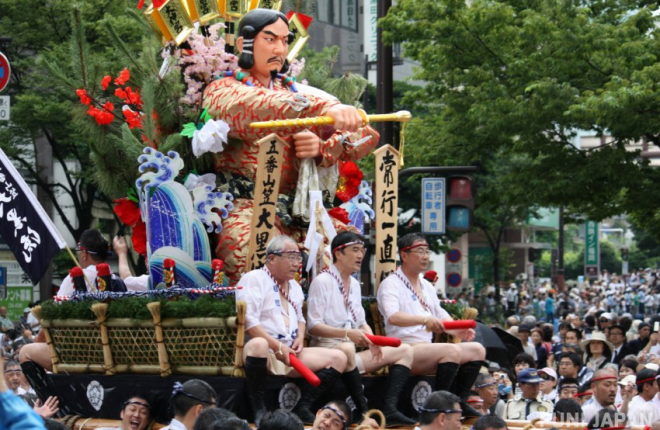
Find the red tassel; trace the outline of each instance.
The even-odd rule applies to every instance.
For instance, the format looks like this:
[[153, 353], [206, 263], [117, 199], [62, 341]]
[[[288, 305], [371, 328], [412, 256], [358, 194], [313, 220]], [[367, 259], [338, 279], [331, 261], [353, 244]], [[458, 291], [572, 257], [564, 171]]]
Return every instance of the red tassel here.
[[138, 4], [137, 8], [141, 10], [144, 6], [144, 1], [146, 0], [140, 0]]

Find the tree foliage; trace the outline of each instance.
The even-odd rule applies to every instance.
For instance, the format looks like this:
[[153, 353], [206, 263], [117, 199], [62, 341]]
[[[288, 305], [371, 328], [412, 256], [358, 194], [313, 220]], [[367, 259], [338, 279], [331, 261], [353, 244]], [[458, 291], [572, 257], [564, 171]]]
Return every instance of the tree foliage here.
[[[575, 1], [569, 0], [511, 0], [466, 2], [462, 0], [400, 0], [381, 22], [389, 42], [403, 42], [405, 55], [421, 64], [414, 77], [427, 82], [425, 87], [409, 94], [408, 103], [426, 106], [431, 114], [412, 123], [408, 135], [413, 142], [409, 153], [420, 165], [444, 163], [482, 164], [501, 150], [507, 156], [525, 159], [509, 177], [516, 200], [547, 207], [565, 206], [567, 218], [581, 216], [596, 220], [625, 212], [656, 237], [660, 237], [660, 214], [654, 202], [658, 195], [657, 179], [660, 173], [638, 159], [638, 153], [626, 149], [625, 144], [644, 139], [660, 144], [660, 89], [658, 85], [660, 44], [654, 3], [622, 0]], [[578, 129], [595, 131], [601, 136], [612, 136], [611, 141], [595, 150], [582, 149], [573, 144]]]
[[[75, 237], [90, 226], [94, 217], [92, 212], [95, 200], [100, 199], [110, 205], [109, 199], [99, 193], [90, 167], [89, 130], [81, 126], [75, 119], [80, 114], [74, 89], [100, 78], [103, 69], [117, 73], [122, 67], [119, 59], [125, 54], [114, 48], [109, 23], [125, 42], [127, 49], [136, 50], [144, 33], [125, 12], [129, 6], [134, 7], [134, 2], [126, 0], [97, 2], [85, 1], [77, 5], [69, 1], [55, 0], [44, 2], [29, 0], [24, 1], [0, 0], [0, 36], [9, 36], [14, 39], [5, 46], [5, 53], [12, 64], [12, 75], [8, 91], [12, 99], [11, 123], [0, 125], [0, 146], [17, 165], [28, 173], [28, 181], [34, 183], [48, 196], [70, 233]], [[53, 163], [64, 173], [64, 182], [50, 183], [34, 163], [40, 151], [52, 152]], [[71, 200], [77, 220], [69, 219], [62, 204], [67, 198]], [[55, 82], [52, 73], [56, 73], [68, 85]], [[46, 69], [47, 62], [55, 66], [49, 73]], [[87, 61], [93, 55], [96, 61]]]

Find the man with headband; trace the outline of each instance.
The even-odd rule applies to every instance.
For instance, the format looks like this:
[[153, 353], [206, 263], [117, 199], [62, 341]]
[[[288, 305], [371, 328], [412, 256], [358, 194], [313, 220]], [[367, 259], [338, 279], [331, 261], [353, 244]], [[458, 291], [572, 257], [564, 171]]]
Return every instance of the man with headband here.
[[594, 373], [594, 376], [591, 381], [591, 387], [593, 391], [593, 395], [592, 402], [587, 405], [582, 407], [584, 415], [585, 422], [589, 422], [600, 410], [605, 408], [616, 409], [614, 404], [618, 387], [617, 384], [618, 380], [616, 375], [613, 370], [607, 369], [600, 369]]
[[479, 373], [474, 384], [474, 389], [482, 400], [483, 398], [483, 410], [501, 417], [504, 413], [505, 406], [505, 402], [499, 398], [498, 383], [494, 376], [487, 373]]
[[167, 427], [162, 430], [192, 430], [198, 417], [203, 410], [216, 406], [217, 400], [217, 394], [207, 382], [196, 379], [191, 379], [182, 384], [179, 382], [175, 382], [171, 397], [171, 404], [174, 411], [174, 418]]
[[123, 403], [121, 412], [120, 413], [121, 425], [116, 428], [99, 428], [96, 430], [142, 430], [146, 429], [149, 423], [151, 406], [148, 400], [141, 396], [133, 396]]
[[335, 400], [330, 402], [317, 411], [311, 430], [347, 430], [350, 426], [352, 418], [352, 412], [350, 407], [344, 402], [340, 400]]
[[[629, 421], [631, 425], [635, 425], [644, 426], [649, 425], [656, 421], [660, 420], [660, 409], [656, 397], [658, 393], [658, 385], [656, 379], [656, 371], [645, 368], [636, 373], [636, 383], [638, 395], [633, 398], [628, 404], [627, 412]], [[624, 406], [629, 397], [624, 395], [624, 389], [622, 386], [622, 397], [624, 401], [620, 409], [624, 411]]]
[[481, 415], [465, 402], [484, 362], [486, 354], [485, 348], [479, 343], [471, 342], [475, 335], [474, 329], [451, 331], [465, 342], [459, 343], [433, 343], [434, 333], [444, 332], [443, 321], [452, 321], [451, 317], [441, 306], [435, 290], [422, 276], [428, 266], [430, 253], [428, 244], [424, 236], [418, 233], [411, 233], [399, 239], [398, 244], [401, 266], [381, 283], [378, 292], [379, 309], [385, 320], [385, 331], [388, 336], [396, 337], [413, 346], [413, 364], [410, 372], [417, 375], [425, 375], [436, 372], [435, 390], [449, 390], [460, 396], [462, 409], [466, 415], [477, 416]]
[[[275, 130], [286, 142], [280, 187], [274, 198], [279, 194], [281, 199], [295, 191], [299, 178], [298, 174], [304, 159], [312, 159], [320, 167], [332, 167], [340, 160], [356, 160], [369, 154], [378, 142], [378, 133], [369, 126], [363, 126], [363, 118], [355, 107], [341, 104], [339, 100], [318, 90], [300, 88], [285, 76], [289, 67], [286, 57], [293, 35], [289, 32], [288, 21], [285, 15], [277, 11], [266, 9], [256, 9], [245, 14], [239, 23], [236, 46], [240, 52], [238, 64], [241, 69], [233, 76], [215, 80], [205, 89], [202, 105], [214, 119], [225, 121], [229, 126], [229, 141], [221, 152], [215, 154], [215, 164], [219, 183], [235, 196], [234, 208], [223, 222], [223, 229], [217, 242], [216, 255], [225, 262], [225, 273], [233, 280], [237, 281], [245, 266], [253, 212], [251, 187], [256, 177], [258, 147], [257, 142]], [[304, 129], [252, 129], [249, 124], [256, 121], [316, 117], [321, 115], [332, 117], [335, 121], [332, 127], [321, 126]], [[300, 243], [303, 229], [294, 225], [283, 210], [277, 220], [276, 228], [284, 234], [292, 235]], [[310, 181], [305, 175], [300, 181]]]
[[[364, 393], [360, 374], [373, 372], [390, 364], [387, 388], [384, 399], [383, 411], [388, 423], [411, 424], [417, 422], [408, 418], [397, 410], [398, 400], [408, 378], [413, 359], [413, 351], [411, 345], [403, 344], [398, 348], [376, 346], [365, 335], [373, 333], [365, 318], [365, 313], [361, 301], [361, 290], [359, 281], [350, 275], [359, 271], [365, 254], [365, 238], [355, 233], [346, 231], [339, 234], [332, 240], [331, 247], [333, 263], [329, 268], [314, 279], [310, 287], [308, 298], [308, 326], [311, 337], [310, 345], [338, 349], [346, 355], [348, 360], [346, 370], [342, 375], [342, 379], [357, 409], [359, 415], [366, 413], [369, 408]], [[356, 354], [356, 345], [369, 348]]]
[[445, 391], [435, 391], [428, 396], [425, 401], [423, 406], [419, 408], [419, 418], [420, 426], [415, 428], [415, 430], [458, 430], [462, 428], [462, 416], [463, 412], [459, 403], [461, 399], [452, 393]]
[[290, 366], [289, 355], [293, 354], [320, 378], [321, 384], [317, 387], [306, 384], [301, 397], [294, 411], [304, 422], [313, 422], [314, 416], [312, 409], [316, 401], [325, 393], [330, 391], [341, 374], [345, 369], [347, 360], [345, 354], [338, 350], [317, 347], [303, 348], [303, 340], [306, 327], [306, 323], [302, 313], [304, 296], [301, 287], [294, 279], [301, 265], [302, 257], [297, 245], [290, 237], [282, 235], [272, 239], [266, 249], [267, 261], [264, 267], [248, 272], [238, 281], [237, 301], [247, 301], [246, 326], [247, 342], [243, 348], [248, 399], [257, 424], [266, 411], [264, 399], [268, 372], [275, 375], [300, 376]]
[[567, 377], [560, 380], [558, 387], [558, 399], [567, 399], [574, 400], [579, 392], [579, 385], [577, 379]]

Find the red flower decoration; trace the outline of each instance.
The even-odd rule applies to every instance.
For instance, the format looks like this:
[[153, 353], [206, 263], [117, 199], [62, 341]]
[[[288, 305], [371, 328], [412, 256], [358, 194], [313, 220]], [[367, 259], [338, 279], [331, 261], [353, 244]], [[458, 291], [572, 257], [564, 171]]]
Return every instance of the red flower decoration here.
[[123, 105], [122, 111], [125, 117], [130, 129], [138, 128], [142, 128], [143, 124], [142, 125], [142, 120], [141, 113], [133, 111], [128, 105]]
[[355, 163], [350, 161], [344, 163], [340, 168], [339, 174], [340, 175], [337, 187], [336, 195], [341, 201], [346, 202], [357, 195], [359, 192], [359, 187], [363, 178], [363, 174]]
[[115, 92], [115, 96], [116, 96], [124, 100], [127, 98], [127, 93], [121, 88], [116, 88]]
[[87, 94], [85, 89], [79, 89], [75, 91], [77, 92], [76, 93], [80, 99], [81, 103], [85, 105], [90, 105], [91, 103], [91, 99]]
[[131, 104], [139, 108], [141, 108], [143, 103], [140, 96], [138, 91], [137, 90], [133, 91], [131, 87], [127, 87], [126, 90], [126, 97], [124, 97], [124, 100], [126, 104]]
[[138, 223], [141, 219], [140, 214], [140, 210], [138, 206], [135, 202], [125, 197], [118, 199], [114, 200], [115, 205], [112, 209], [124, 225], [131, 226], [131, 227]]
[[129, 81], [130, 77], [130, 73], [128, 69], [124, 68], [120, 73], [118, 77], [114, 80], [116, 86], [121, 86], [125, 85], [125, 83]]
[[112, 80], [112, 77], [108, 75], [107, 75], [103, 78], [102, 82], [102, 86], [103, 90], [106, 90]]
[[141, 220], [133, 227], [132, 234], [132, 242], [134, 250], [138, 253], [142, 255], [146, 255], [147, 251], [146, 240], [147, 242], [146, 231], [146, 224]]
[[328, 211], [328, 214], [337, 220], [347, 225], [350, 223], [350, 218], [349, 220], [348, 212], [344, 209], [340, 207], [336, 207]]

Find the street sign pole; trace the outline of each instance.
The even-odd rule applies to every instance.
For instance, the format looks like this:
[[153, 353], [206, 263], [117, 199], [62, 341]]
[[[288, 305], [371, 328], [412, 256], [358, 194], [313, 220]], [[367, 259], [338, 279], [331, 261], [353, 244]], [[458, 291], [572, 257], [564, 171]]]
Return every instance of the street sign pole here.
[[6, 299], [7, 297], [7, 267], [1, 266], [0, 267], [0, 300]]

